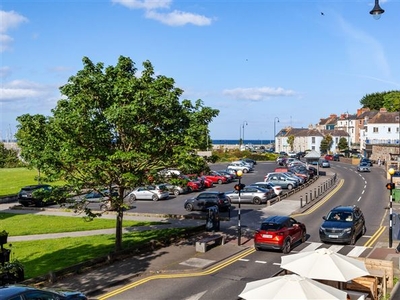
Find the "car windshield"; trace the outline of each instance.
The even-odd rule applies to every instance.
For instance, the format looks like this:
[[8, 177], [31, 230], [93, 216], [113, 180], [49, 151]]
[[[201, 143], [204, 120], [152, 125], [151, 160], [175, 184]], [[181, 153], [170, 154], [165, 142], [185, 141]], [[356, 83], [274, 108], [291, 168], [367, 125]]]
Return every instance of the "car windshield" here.
[[351, 222], [353, 221], [353, 217], [351, 212], [332, 212], [328, 215], [327, 220], [332, 221], [342, 221]]

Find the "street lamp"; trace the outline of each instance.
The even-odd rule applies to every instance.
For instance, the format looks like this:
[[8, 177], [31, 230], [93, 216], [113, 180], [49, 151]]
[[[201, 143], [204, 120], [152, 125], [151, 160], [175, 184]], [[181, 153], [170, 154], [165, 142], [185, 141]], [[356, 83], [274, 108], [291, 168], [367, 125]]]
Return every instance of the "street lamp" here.
[[377, 20], [380, 19], [382, 13], [383, 15], [384, 11], [379, 5], [379, 0], [375, 0], [375, 4], [373, 9], [370, 12], [370, 13], [373, 17], [373, 18]]
[[393, 236], [392, 237], [393, 231], [393, 213], [392, 209], [393, 195], [394, 184], [393, 183], [393, 176], [395, 172], [394, 168], [389, 168], [388, 172], [390, 176], [390, 183], [386, 185], [387, 189], [391, 190], [390, 191], [389, 206], [389, 248], [392, 248]]
[[[280, 118], [276, 117], [274, 119], [274, 145], [275, 143], [276, 129], [276, 120], [279, 124], [279, 119]], [[276, 149], [276, 146], [275, 147]]]
[[238, 177], [239, 183], [240, 184], [235, 185], [235, 190], [239, 191], [238, 192], [238, 246], [242, 245], [241, 244], [241, 192], [242, 186], [241, 181], [241, 177], [243, 173], [240, 169], [236, 173]]
[[246, 125], [247, 126], [248, 125], [247, 121], [244, 121], [242, 125], [243, 133], [243, 144], [245, 144], [244, 139], [245, 139], [244, 130], [244, 126]]

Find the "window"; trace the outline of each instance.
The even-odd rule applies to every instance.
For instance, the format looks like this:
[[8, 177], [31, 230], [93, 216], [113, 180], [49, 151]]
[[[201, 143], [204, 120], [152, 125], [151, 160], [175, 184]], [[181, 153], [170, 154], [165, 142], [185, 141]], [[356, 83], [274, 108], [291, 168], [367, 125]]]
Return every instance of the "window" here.
[[387, 132], [390, 133], [391, 131], [391, 127], [388, 127]]
[[379, 133], [378, 127], [373, 127], [373, 133]]

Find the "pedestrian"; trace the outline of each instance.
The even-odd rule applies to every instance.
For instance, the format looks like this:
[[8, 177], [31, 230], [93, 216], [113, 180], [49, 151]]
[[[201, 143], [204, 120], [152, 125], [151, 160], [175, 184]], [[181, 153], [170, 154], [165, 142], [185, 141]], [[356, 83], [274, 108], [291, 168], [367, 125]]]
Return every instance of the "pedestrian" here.
[[395, 250], [395, 251], [398, 255], [400, 252], [400, 243], [399, 243]]
[[381, 166], [381, 159], [379, 157], [378, 159], [377, 163], [378, 161], [378, 166]]
[[382, 164], [384, 167], [385, 163], [385, 159], [382, 160]]

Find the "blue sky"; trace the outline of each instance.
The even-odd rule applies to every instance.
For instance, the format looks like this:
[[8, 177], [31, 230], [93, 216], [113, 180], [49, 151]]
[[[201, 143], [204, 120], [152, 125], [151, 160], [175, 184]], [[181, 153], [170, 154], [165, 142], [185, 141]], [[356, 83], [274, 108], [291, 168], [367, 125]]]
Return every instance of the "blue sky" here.
[[284, 126], [307, 127], [332, 114], [355, 113], [363, 96], [373, 93], [400, 89], [400, 0], [379, 1], [385, 12], [379, 20], [373, 19], [369, 13], [373, 6], [373, 0], [344, 1], [244, 0], [231, 1], [135, 0], [46, 0], [3, 0], [0, 5], [1, 88], [0, 93], [0, 137], [6, 139], [16, 131], [16, 117], [25, 113], [49, 115], [60, 98], [59, 87], [65, 84], [69, 78], [83, 68], [82, 59], [85, 55], [95, 63], [102, 62], [107, 66], [116, 64], [120, 55], [131, 57], [140, 71], [144, 60], [150, 60], [158, 74], [174, 78], [177, 86], [185, 91], [181, 99], [203, 100], [204, 104], [220, 110], [220, 114], [210, 125], [211, 139], [239, 139], [241, 128], [245, 125], [245, 139], [272, 140], [275, 123], [277, 132]]

